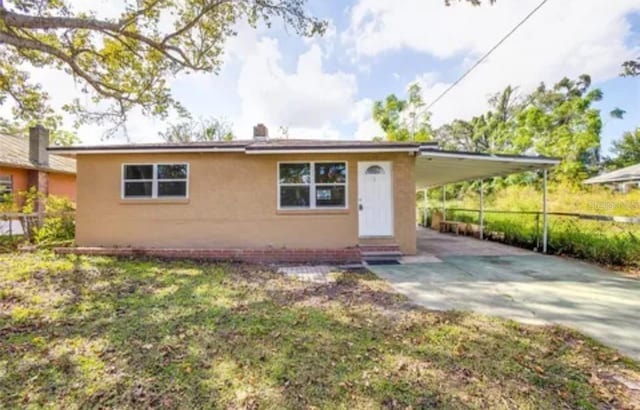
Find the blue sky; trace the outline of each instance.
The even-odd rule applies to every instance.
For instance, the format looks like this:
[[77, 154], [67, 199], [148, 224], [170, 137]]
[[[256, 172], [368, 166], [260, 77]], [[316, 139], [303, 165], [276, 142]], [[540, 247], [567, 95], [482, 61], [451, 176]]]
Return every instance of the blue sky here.
[[[431, 101], [538, 4], [540, 0], [498, 0], [497, 5], [475, 8], [462, 4], [446, 8], [443, 0], [374, 0], [332, 1], [312, 0], [307, 4], [311, 14], [330, 20], [330, 27], [324, 38], [306, 39], [297, 37], [276, 24], [269, 30], [262, 27], [255, 30], [243, 24], [238, 26], [238, 36], [228, 41], [222, 69], [219, 75], [199, 74], [173, 79], [172, 87], [175, 96], [196, 116], [224, 118], [231, 123], [238, 138], [250, 138], [252, 124], [263, 122], [269, 127], [271, 136], [278, 136], [280, 127], [288, 127], [290, 138], [319, 138], [369, 139], [381, 133], [371, 118], [371, 104], [393, 92], [403, 97], [409, 83], [419, 81], [424, 89], [424, 100]], [[628, 111], [625, 120], [606, 120], [603, 138], [606, 153], [612, 139], [640, 125], [640, 79], [618, 77], [623, 60], [640, 56], [640, 2], [636, 0], [550, 0], [547, 4], [485, 62], [431, 110], [435, 127], [458, 117], [464, 119], [485, 112], [487, 97], [509, 85], [518, 86], [521, 92], [529, 91], [542, 81], [553, 83], [564, 76], [575, 77], [585, 72], [593, 77], [594, 85], [604, 90], [604, 100], [597, 105], [606, 113], [617, 106]], [[166, 123], [134, 114], [127, 125], [131, 142], [155, 141]], [[33, 73], [53, 85], [52, 95], [62, 95], [60, 103], [67, 101], [75, 85], [58, 73]], [[100, 127], [84, 127], [80, 133], [84, 143], [102, 143]], [[114, 0], [82, 4], [105, 14], [117, 10], [119, 3]], [[122, 142], [122, 137], [106, 142]]]

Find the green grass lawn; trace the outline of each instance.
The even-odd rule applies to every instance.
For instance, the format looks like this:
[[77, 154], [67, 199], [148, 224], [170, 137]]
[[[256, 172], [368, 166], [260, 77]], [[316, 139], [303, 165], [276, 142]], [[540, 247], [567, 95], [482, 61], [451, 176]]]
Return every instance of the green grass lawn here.
[[333, 285], [316, 285], [288, 280], [265, 269], [243, 265], [200, 264], [184, 262], [138, 261], [16, 253], [0, 255], [0, 408], [342, 408], [346, 409], [395, 408], [633, 408], [640, 405], [640, 391], [631, 389], [640, 379], [639, 365], [574, 332], [558, 327], [537, 327], [460, 312], [439, 313], [416, 308], [373, 275], [342, 274]]

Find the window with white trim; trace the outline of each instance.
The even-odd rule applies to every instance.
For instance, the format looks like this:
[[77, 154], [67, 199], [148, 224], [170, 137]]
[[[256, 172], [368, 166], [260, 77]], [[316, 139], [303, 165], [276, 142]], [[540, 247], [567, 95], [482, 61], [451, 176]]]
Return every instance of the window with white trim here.
[[182, 163], [160, 163], [156, 164], [124, 164], [122, 174], [122, 197], [126, 199], [167, 198], [187, 198], [188, 194], [188, 180], [189, 168], [188, 164]]
[[278, 204], [280, 209], [304, 209], [347, 208], [347, 162], [292, 162], [290, 163], [278, 163]]

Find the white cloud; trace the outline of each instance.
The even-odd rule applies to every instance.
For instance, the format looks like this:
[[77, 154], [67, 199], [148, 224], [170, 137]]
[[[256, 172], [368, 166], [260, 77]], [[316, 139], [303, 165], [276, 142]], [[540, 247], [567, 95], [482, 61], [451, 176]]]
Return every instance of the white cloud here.
[[348, 119], [357, 90], [356, 80], [353, 75], [341, 72], [328, 73], [324, 71], [322, 61], [322, 52], [319, 45], [313, 43], [309, 49], [298, 57], [295, 71], [287, 72], [282, 66], [282, 56], [279, 43], [276, 39], [263, 37], [257, 44], [253, 53], [245, 57], [238, 79], [238, 94], [241, 100], [242, 114], [236, 122], [236, 128], [241, 127], [237, 132], [240, 138], [246, 137], [253, 124], [264, 121], [273, 131], [281, 126], [289, 127], [289, 136], [293, 138], [332, 137], [338, 136], [331, 125]]
[[[485, 61], [433, 108], [433, 121], [436, 126], [454, 118], [463, 118], [480, 113], [485, 109], [487, 97], [509, 85], [520, 86], [523, 91], [529, 90], [542, 81], [555, 82], [564, 76], [575, 77], [583, 73], [591, 74], [595, 83], [617, 76], [622, 61], [635, 57], [640, 50], [624, 44], [631, 30], [627, 17], [631, 12], [640, 11], [640, 3], [636, 0], [603, 1], [599, 0], [563, 0], [549, 2]], [[390, 2], [382, 0], [360, 0], [352, 10], [350, 27], [342, 37], [360, 60], [398, 49], [408, 49], [442, 58], [458, 57], [463, 59], [462, 67], [455, 70], [455, 75], [459, 74], [490, 48], [537, 4], [539, 0], [523, 0], [516, 2], [498, 1], [495, 6], [478, 8], [460, 4], [445, 8], [441, 2], [413, 0]], [[425, 87], [425, 98], [429, 103], [450, 84], [428, 74], [427, 78], [419, 75], [416, 79]]]
[[358, 140], [370, 140], [376, 137], [384, 135], [383, 131], [377, 123], [373, 120], [372, 115], [373, 100], [366, 98], [358, 101], [353, 105], [352, 115], [352, 119], [357, 125], [354, 137]]

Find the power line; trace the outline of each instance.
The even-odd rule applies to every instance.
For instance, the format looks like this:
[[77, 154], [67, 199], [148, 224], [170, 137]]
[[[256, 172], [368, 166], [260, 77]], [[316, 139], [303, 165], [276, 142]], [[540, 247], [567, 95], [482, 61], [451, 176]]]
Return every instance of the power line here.
[[495, 45], [461, 76], [453, 83], [424, 109], [428, 110], [439, 101], [447, 94], [493, 53], [498, 48], [541, 8], [550, 0], [544, 0], [530, 12], [511, 30]]

